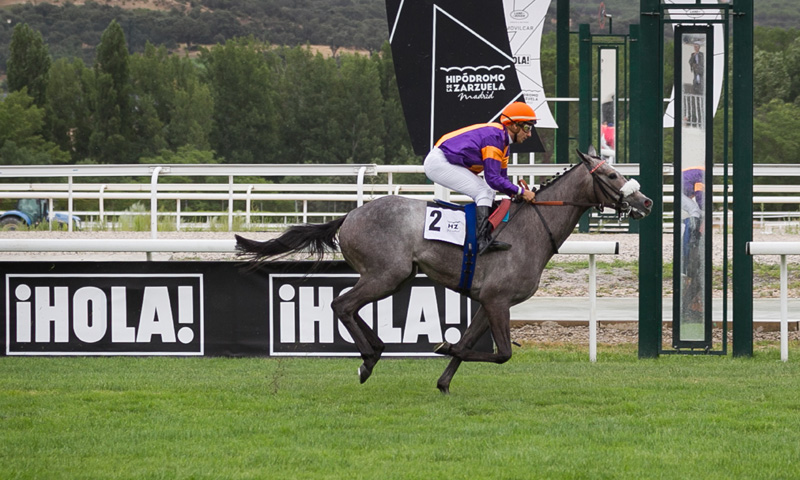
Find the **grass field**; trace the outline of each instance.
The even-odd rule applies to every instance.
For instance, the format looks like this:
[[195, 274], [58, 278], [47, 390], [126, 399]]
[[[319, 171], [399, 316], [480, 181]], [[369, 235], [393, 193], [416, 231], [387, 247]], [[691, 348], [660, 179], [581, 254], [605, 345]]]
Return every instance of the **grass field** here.
[[585, 347], [557, 346], [520, 348], [506, 365], [464, 364], [453, 382], [451, 396], [440, 395], [434, 385], [447, 359], [383, 359], [366, 385], [357, 384], [357, 359], [111, 358], [0, 358], [0, 478], [261, 479], [362, 479], [695, 478], [800, 478], [800, 344], [792, 343], [789, 363], [780, 363], [778, 348], [758, 349], [754, 358], [667, 356], [652, 360], [637, 360], [635, 345], [601, 346], [597, 364], [588, 362]]

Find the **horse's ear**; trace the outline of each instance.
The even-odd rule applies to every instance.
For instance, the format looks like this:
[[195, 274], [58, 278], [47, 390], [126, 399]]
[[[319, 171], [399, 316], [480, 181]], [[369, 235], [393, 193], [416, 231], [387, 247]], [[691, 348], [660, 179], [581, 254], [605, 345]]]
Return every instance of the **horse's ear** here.
[[588, 155], [592, 157], [597, 157], [598, 155], [596, 150], [594, 146], [592, 145], [589, 146]]
[[579, 150], [577, 148], [576, 151], [578, 155], [582, 162], [591, 163], [591, 157], [588, 156]]

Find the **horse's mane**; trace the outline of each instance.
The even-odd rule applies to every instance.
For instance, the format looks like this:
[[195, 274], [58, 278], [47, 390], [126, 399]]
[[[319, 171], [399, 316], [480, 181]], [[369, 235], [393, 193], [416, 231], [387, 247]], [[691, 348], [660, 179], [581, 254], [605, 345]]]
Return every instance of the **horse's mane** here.
[[579, 163], [575, 164], [571, 164], [564, 168], [563, 172], [558, 172], [553, 176], [547, 179], [540, 183], [539, 188], [539, 192], [545, 190], [559, 180], [568, 172], [576, 167], [581, 164]]

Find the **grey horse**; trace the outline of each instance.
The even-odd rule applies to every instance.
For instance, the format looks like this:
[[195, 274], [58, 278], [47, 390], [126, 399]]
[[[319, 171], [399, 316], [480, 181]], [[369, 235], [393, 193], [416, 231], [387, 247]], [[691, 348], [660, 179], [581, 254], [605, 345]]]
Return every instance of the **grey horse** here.
[[[462, 338], [455, 344], [441, 343], [434, 352], [453, 357], [436, 385], [442, 393], [448, 393], [451, 380], [462, 361], [505, 363], [511, 356], [510, 307], [528, 299], [536, 292], [545, 266], [574, 229], [582, 214], [591, 207], [610, 207], [637, 220], [650, 213], [652, 201], [640, 192], [636, 180], [629, 180], [597, 156], [592, 147], [588, 155], [577, 152], [582, 161], [540, 187], [534, 204], [519, 202], [512, 204], [507, 222], [499, 226], [495, 232], [497, 238], [512, 245], [509, 251], [488, 252], [478, 257], [471, 289], [466, 294], [480, 304]], [[277, 238], [262, 243], [236, 236], [239, 253], [254, 262], [272, 260], [293, 252], [310, 250], [321, 261], [325, 252], [339, 249], [347, 263], [361, 275], [353, 289], [332, 300], [332, 309], [351, 335], [363, 359], [358, 371], [362, 384], [369, 378], [384, 349], [384, 343], [357, 313], [363, 306], [386, 297], [397, 291], [420, 271], [445, 287], [456, 290], [460, 281], [463, 250], [460, 246], [423, 239], [423, 232], [427, 202], [398, 196], [384, 196], [326, 224], [293, 226]], [[494, 353], [473, 350], [474, 345], [489, 328], [496, 346]]]

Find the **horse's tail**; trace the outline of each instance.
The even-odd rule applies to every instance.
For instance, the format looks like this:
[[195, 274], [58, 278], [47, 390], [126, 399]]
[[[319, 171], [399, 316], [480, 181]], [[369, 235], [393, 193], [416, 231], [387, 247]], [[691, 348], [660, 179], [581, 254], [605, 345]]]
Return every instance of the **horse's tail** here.
[[346, 217], [346, 215], [325, 224], [305, 224], [291, 227], [278, 237], [264, 242], [250, 240], [235, 234], [237, 254], [251, 261], [269, 261], [295, 252], [306, 251], [316, 257], [316, 261], [321, 261], [327, 251], [335, 252], [338, 248], [336, 235]]

